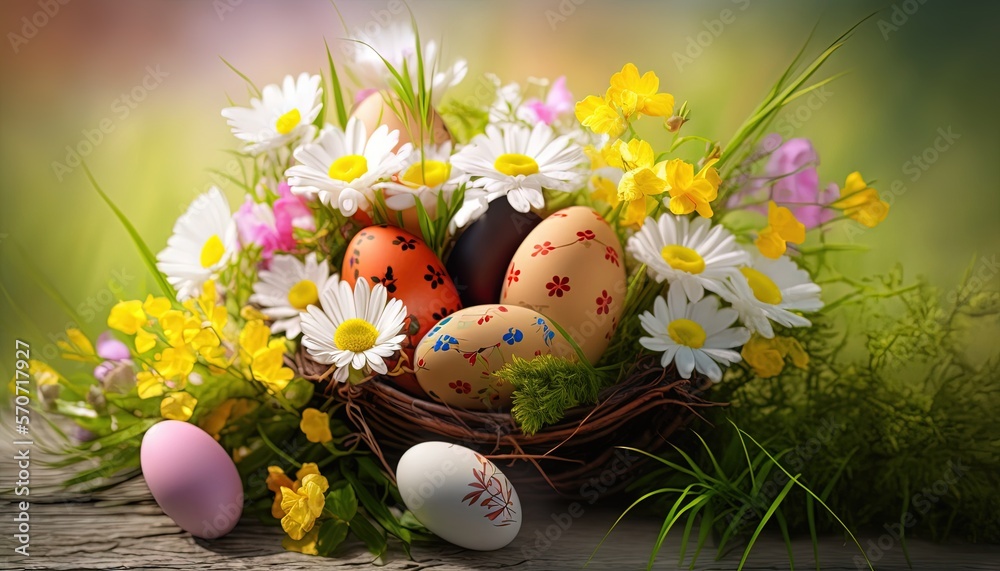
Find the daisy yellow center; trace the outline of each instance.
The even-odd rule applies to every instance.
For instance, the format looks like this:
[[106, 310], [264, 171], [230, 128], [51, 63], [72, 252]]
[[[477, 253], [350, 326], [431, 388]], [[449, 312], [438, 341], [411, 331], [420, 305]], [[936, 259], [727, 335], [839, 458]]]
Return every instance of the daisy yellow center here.
[[701, 255], [693, 249], [679, 245], [666, 245], [661, 251], [661, 255], [670, 267], [676, 270], [684, 271], [693, 274], [699, 274], [703, 272], [705, 268], [705, 262]]
[[352, 318], [344, 321], [337, 328], [334, 334], [334, 344], [340, 350], [349, 351], [357, 353], [363, 352], [368, 350], [375, 346], [378, 336], [378, 331], [372, 324], [365, 320], [358, 318]]
[[420, 163], [415, 163], [406, 170], [402, 177], [403, 181], [414, 186], [421, 186], [436, 187], [447, 181], [450, 176], [451, 166], [445, 162], [434, 160], [428, 160]]
[[213, 266], [219, 262], [223, 256], [225, 251], [225, 247], [220, 237], [216, 233], [206, 241], [201, 250], [200, 255], [200, 263], [203, 268], [208, 268]]
[[310, 280], [301, 280], [290, 288], [288, 295], [288, 301], [293, 308], [300, 310], [304, 310], [310, 305], [315, 305], [318, 301], [318, 291], [314, 282]]
[[368, 168], [367, 159], [361, 155], [346, 155], [335, 160], [331, 165], [328, 172], [329, 177], [333, 179], [345, 182], [350, 182], [360, 177], [368, 172]]
[[276, 129], [279, 134], [286, 135], [290, 133], [294, 128], [298, 126], [301, 121], [301, 114], [297, 108], [293, 108], [293, 109], [281, 115], [276, 122]]
[[701, 348], [704, 344], [706, 340], [706, 333], [702, 326], [693, 320], [682, 318], [673, 321], [669, 324], [667, 330], [671, 339], [678, 344], [695, 349]]
[[495, 161], [494, 166], [496, 170], [508, 176], [529, 175], [535, 174], [539, 172], [539, 167], [537, 162], [532, 158], [522, 154], [514, 153], [507, 153], [499, 156]]
[[747, 281], [756, 299], [763, 303], [775, 305], [782, 303], [782, 296], [780, 288], [767, 276], [761, 272], [752, 268], [745, 267], [740, 269]]

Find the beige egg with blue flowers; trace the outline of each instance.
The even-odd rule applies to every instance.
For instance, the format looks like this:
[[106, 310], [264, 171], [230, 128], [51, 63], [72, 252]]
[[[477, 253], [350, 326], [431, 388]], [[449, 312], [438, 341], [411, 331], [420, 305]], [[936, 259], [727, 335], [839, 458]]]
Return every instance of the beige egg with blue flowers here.
[[502, 305], [482, 305], [461, 309], [439, 321], [420, 342], [416, 351], [416, 377], [422, 389], [435, 401], [457, 408], [475, 410], [509, 409], [514, 387], [494, 374], [516, 356], [528, 360], [537, 356], [550, 354], [565, 358], [576, 358], [573, 349], [553, 327], [549, 319], [527, 308]]

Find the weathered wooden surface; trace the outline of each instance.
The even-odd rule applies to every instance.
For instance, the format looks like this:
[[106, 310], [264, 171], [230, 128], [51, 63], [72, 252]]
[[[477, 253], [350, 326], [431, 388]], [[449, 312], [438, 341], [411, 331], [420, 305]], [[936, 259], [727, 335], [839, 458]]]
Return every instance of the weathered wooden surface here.
[[[338, 559], [325, 559], [282, 551], [280, 529], [245, 519], [229, 536], [213, 541], [198, 540], [176, 527], [153, 503], [140, 477], [109, 490], [85, 498], [56, 491], [54, 487], [65, 475], [35, 463], [32, 467], [30, 559], [14, 555], [12, 494], [0, 494], [0, 547], [4, 569], [355, 569], [372, 564], [370, 556], [358, 545], [348, 545]], [[583, 505], [583, 513], [572, 518], [561, 504], [546, 505], [535, 502], [525, 506], [526, 520], [515, 543], [500, 551], [479, 554], [442, 543], [415, 546], [411, 561], [398, 548], [391, 553], [383, 568], [410, 570], [507, 569], [581, 569], [622, 508], [605, 504]], [[660, 523], [653, 518], [638, 516], [627, 518], [609, 538], [587, 569], [643, 569]], [[959, 544], [943, 545], [911, 540], [908, 552], [916, 570], [1000, 570], [1000, 546]], [[789, 569], [788, 553], [778, 537], [762, 537], [748, 562], [747, 569]], [[820, 550], [822, 569], [853, 570], [858, 550], [838, 537], [824, 538]], [[875, 562], [877, 569], [908, 569], [902, 548], [896, 542]], [[688, 569], [677, 564], [679, 538], [670, 537], [657, 560], [655, 569]], [[733, 553], [719, 562], [713, 559], [714, 552], [704, 552], [695, 569], [737, 569], [740, 553]], [[802, 569], [814, 568], [811, 543], [805, 538], [795, 543], [794, 562]], [[2, 445], [2, 489], [10, 486], [16, 474], [8, 442]], [[869, 539], [877, 542], [884, 530], [861, 534], [860, 540], [867, 548]]]

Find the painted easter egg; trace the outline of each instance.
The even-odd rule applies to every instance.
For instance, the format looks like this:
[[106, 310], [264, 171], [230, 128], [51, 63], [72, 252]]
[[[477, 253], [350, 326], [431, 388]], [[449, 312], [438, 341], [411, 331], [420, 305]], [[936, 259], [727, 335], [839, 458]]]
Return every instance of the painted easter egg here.
[[461, 446], [437, 441], [419, 443], [407, 451], [399, 461], [396, 472], [398, 488], [405, 505], [424, 526], [441, 538], [462, 548], [485, 551], [500, 549], [511, 543], [519, 532], [523, 517], [519, 497], [510, 482], [494, 463], [477, 452]]
[[530, 360], [536, 356], [550, 354], [565, 358], [574, 358], [575, 354], [567, 342], [551, 325], [549, 320], [536, 312], [519, 306], [494, 304], [476, 306], [462, 309], [443, 319], [423, 338], [416, 350], [416, 375], [421, 387], [432, 399], [456, 408], [482, 410], [506, 408], [510, 406], [513, 387], [494, 374], [515, 356]]
[[[392, 109], [401, 110], [405, 108], [395, 95], [381, 92], [375, 92], [357, 104], [352, 115], [360, 120], [365, 126], [367, 133], [371, 133], [382, 125], [386, 125], [390, 131], [399, 130], [399, 139], [394, 151], [404, 144], [413, 142], [420, 137], [420, 123], [415, 117], [411, 117], [405, 124]], [[429, 112], [431, 118], [429, 131], [423, 134], [423, 140], [437, 145], [451, 140], [450, 135], [441, 118], [432, 108]], [[393, 105], [388, 105], [387, 100], [393, 101]]]
[[527, 236], [511, 259], [503, 284], [500, 302], [527, 307], [555, 321], [581, 348], [591, 363], [596, 363], [607, 347], [623, 309], [627, 291], [627, 284], [621, 244], [614, 231], [599, 213], [586, 206], [573, 206], [556, 212], [544, 220]]
[[[340, 277], [353, 286], [358, 279], [367, 279], [371, 285], [379, 283], [386, 287], [389, 297], [401, 300], [407, 308], [409, 320], [406, 330], [408, 343], [404, 343], [404, 351], [413, 367], [413, 350], [426, 333], [441, 319], [462, 307], [457, 291], [440, 260], [423, 241], [402, 229], [390, 226], [370, 226], [359, 231], [348, 245]], [[412, 374], [391, 377], [401, 387], [418, 395], [423, 393]]]
[[203, 430], [190, 423], [165, 419], [149, 428], [143, 438], [140, 450], [140, 464], [145, 481], [157, 504], [178, 526], [195, 536], [210, 539], [225, 535], [235, 527], [242, 513], [244, 500], [242, 484], [235, 465], [222, 446]]
[[541, 222], [541, 218], [533, 212], [522, 213], [513, 209], [507, 200], [500, 199], [490, 203], [488, 210], [458, 237], [448, 258], [446, 266], [459, 292], [463, 305], [469, 306], [495, 303], [499, 300], [505, 275], [511, 259], [526, 236]]

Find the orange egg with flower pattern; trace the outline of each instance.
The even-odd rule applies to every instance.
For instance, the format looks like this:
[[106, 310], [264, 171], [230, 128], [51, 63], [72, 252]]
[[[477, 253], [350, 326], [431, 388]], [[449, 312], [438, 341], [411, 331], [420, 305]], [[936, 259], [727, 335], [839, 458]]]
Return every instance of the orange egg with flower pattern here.
[[[413, 368], [413, 352], [420, 340], [441, 319], [461, 308], [458, 292], [440, 260], [422, 240], [397, 227], [383, 225], [364, 228], [357, 233], [348, 245], [342, 266], [341, 279], [353, 285], [360, 279], [366, 279], [371, 285], [382, 284], [386, 289], [389, 297], [401, 300], [406, 307], [409, 317], [403, 329], [407, 336], [403, 351], [409, 362], [408, 368]], [[391, 377], [394, 382], [411, 393], [419, 395], [424, 394], [412, 373]]]

